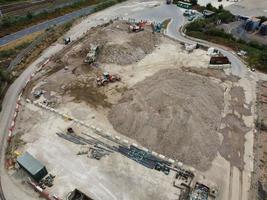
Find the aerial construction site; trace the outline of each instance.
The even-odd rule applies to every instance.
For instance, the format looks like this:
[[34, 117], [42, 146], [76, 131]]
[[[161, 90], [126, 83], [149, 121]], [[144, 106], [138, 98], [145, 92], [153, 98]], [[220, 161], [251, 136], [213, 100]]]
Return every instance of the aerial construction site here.
[[[217, 50], [196, 44], [190, 45], [174, 39], [165, 34], [171, 20], [167, 18], [163, 20], [134, 19], [130, 17], [118, 17], [111, 20], [100, 19], [101, 14], [88, 16], [88, 22], [81, 21], [63, 37], [58, 40], [56, 45], [65, 46], [58, 51], [50, 52], [52, 56], [43, 63], [38, 64], [38, 68], [23, 90], [19, 104], [13, 136], [6, 153], [6, 165], [12, 181], [21, 187], [23, 191], [34, 199], [41, 197], [48, 199], [61, 199], [76, 200], [80, 199], [109, 200], [113, 199], [148, 200], [218, 199], [229, 200], [250, 199], [249, 193], [253, 168], [253, 134], [255, 129], [256, 111], [256, 84], [253, 75], [237, 76], [231, 73], [231, 62], [227, 59], [226, 63], [220, 63], [225, 57]], [[95, 19], [103, 22], [83, 32], [81, 38], [71, 34]], [[31, 166], [37, 167], [38, 173]]]

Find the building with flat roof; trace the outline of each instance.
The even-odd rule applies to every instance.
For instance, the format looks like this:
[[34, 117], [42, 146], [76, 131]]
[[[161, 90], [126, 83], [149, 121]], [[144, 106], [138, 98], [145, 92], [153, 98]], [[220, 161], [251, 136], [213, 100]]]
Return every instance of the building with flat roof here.
[[48, 173], [45, 166], [39, 161], [36, 159], [31, 155], [27, 152], [21, 156], [17, 158], [17, 162], [21, 168], [23, 168], [34, 180], [38, 182], [48, 174]]
[[267, 21], [266, 21], [262, 23], [260, 27], [260, 34], [263, 35], [267, 35]]

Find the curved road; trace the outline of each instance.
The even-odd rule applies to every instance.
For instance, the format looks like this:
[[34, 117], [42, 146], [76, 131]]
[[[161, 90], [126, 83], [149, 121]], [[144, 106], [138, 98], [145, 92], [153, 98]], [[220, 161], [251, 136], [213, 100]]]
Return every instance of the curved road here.
[[48, 28], [55, 25], [60, 25], [64, 23], [68, 22], [81, 16], [87, 15], [92, 13], [94, 9], [94, 6], [90, 6], [79, 10], [53, 19], [33, 26], [22, 30], [12, 34], [0, 38], [0, 46], [4, 45], [10, 42], [21, 38], [29, 34], [47, 29]]
[[[6, 144], [6, 140], [9, 126], [10, 126], [15, 108], [17, 99], [20, 92], [21, 91], [30, 75], [34, 72], [38, 64], [42, 62], [48, 57], [59, 51], [65, 47], [59, 44], [57, 44], [52, 47], [53, 51], [50, 48], [50, 51], [45, 51], [39, 59], [38, 59], [25, 70], [15, 81], [10, 87], [7, 92], [4, 99], [3, 104], [3, 108], [0, 117], [0, 130], [2, 134], [0, 139], [1, 139], [0, 147], [1, 153], [1, 177], [2, 185], [4, 189], [7, 200], [25, 199], [29, 200], [31, 199], [27, 196], [24, 197], [24, 192], [18, 192], [19, 187], [13, 184], [7, 176], [8, 176], [4, 168], [4, 157]], [[124, 2], [126, 3], [121, 5], [124, 6], [123, 11], [125, 14], [125, 16], [129, 16], [134, 17], [138, 19], [146, 19], [158, 21], [161, 21], [167, 18], [172, 18], [172, 20], [168, 27], [167, 35], [182, 42], [189, 43], [194, 43], [197, 41], [192, 41], [192, 39], [186, 38], [179, 32], [180, 27], [184, 24], [184, 18], [180, 9], [173, 5], [162, 5], [153, 9], [149, 8], [144, 10], [136, 11], [131, 10], [130, 3]], [[240, 76], [244, 76], [246, 74], [247, 70], [246, 66], [235, 55], [228, 51], [218, 47], [220, 51], [228, 57], [232, 63], [232, 70], [233, 74]], [[217, 46], [204, 41], [199, 42], [200, 44], [208, 46]], [[0, 192], [0, 199], [5, 200], [3, 196], [1, 198], [1, 189]], [[11, 189], [14, 187], [18, 187], [18, 189]], [[72, 15], [68, 17], [72, 20]], [[81, 13], [85, 11], [81, 11], [76, 14]], [[5, 41], [12, 40], [11, 38]], [[20, 34], [27, 34], [24, 32]], [[13, 192], [15, 194], [8, 194]], [[128, 6], [128, 9], [124, 8]], [[37, 25], [38, 27], [43, 25]], [[57, 22], [60, 23], [60, 20]]]

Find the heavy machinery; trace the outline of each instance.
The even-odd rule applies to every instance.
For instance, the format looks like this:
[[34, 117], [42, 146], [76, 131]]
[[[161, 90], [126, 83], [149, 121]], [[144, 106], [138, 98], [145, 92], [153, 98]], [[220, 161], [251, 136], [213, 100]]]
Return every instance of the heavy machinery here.
[[129, 27], [129, 32], [139, 32], [144, 30], [145, 24], [146, 22], [141, 21], [141, 22], [131, 24]]
[[153, 31], [153, 33], [158, 32], [156, 33], [160, 33], [162, 28], [162, 23], [153, 23], [151, 24]]
[[111, 82], [121, 81], [120, 80], [122, 79], [117, 75], [111, 75], [107, 72], [105, 72], [104, 71], [103, 76], [99, 77], [97, 77], [97, 85], [100, 86], [104, 86]]
[[66, 45], [70, 43], [71, 41], [70, 37], [67, 37], [63, 39], [64, 41], [65, 46]]
[[99, 52], [99, 47], [98, 45], [90, 44], [90, 50], [88, 54], [86, 56], [86, 60], [85, 58], [84, 62], [90, 64], [94, 63]]

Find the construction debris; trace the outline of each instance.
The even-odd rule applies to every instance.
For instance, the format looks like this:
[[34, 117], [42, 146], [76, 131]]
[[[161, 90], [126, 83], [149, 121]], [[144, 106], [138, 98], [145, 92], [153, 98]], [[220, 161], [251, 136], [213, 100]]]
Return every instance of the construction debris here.
[[76, 189], [70, 193], [67, 197], [67, 200], [93, 200], [93, 199], [89, 197], [82, 192], [77, 189]]
[[36, 99], [39, 98], [40, 98], [41, 95], [45, 93], [44, 92], [43, 90], [38, 90], [33, 93], [35, 94], [33, 94]]
[[29, 178], [27, 182], [30, 186], [32, 186], [35, 191], [39, 193], [41, 197], [45, 198], [47, 200], [63, 200], [55, 195], [52, 195], [52, 196], [38, 185], [38, 184], [34, 182]]
[[190, 187], [192, 181], [195, 176], [193, 172], [186, 170], [182, 168], [178, 168], [177, 171], [177, 173], [175, 177], [174, 186], [180, 188], [181, 186], [185, 186], [185, 185], [189, 187]]
[[48, 175], [42, 179], [39, 183], [40, 187], [43, 189], [47, 188], [45, 187], [47, 186], [48, 187], [52, 187], [53, 186], [54, 178], [57, 177], [51, 174]]
[[196, 184], [193, 190], [190, 195], [190, 200], [208, 200], [210, 190], [209, 187], [205, 186], [205, 185], [200, 183], [196, 183]]
[[170, 171], [170, 167], [171, 163], [168, 162], [158, 158], [150, 153], [140, 149], [132, 145], [131, 144], [130, 148], [122, 146], [119, 146], [118, 152], [119, 152], [125, 156], [143, 165], [148, 168], [153, 169], [164, 172], [167, 176], [168, 175]]
[[90, 155], [87, 157], [93, 158], [97, 160], [99, 160], [103, 157], [110, 154], [109, 153], [109, 152], [103, 149], [100, 149], [96, 147], [90, 147], [89, 151]]

